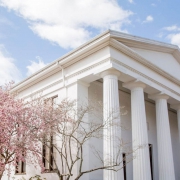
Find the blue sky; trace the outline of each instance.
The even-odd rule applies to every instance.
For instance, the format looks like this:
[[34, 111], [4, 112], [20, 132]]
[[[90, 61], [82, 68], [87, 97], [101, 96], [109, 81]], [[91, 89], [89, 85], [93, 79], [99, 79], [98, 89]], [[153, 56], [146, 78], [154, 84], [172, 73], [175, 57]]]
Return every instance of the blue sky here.
[[95, 36], [108, 29], [115, 30], [147, 38], [178, 45], [180, 48], [180, 16], [179, 14], [180, 0], [107, 0], [24, 0], [0, 0], [0, 84], [13, 80], [17, 82], [25, 78], [46, 65]]

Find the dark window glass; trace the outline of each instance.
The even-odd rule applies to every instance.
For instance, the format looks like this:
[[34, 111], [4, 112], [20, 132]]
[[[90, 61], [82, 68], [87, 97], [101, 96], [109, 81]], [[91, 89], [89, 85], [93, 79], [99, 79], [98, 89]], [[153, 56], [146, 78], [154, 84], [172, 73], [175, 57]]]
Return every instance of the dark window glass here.
[[[46, 137], [44, 137], [42, 151], [42, 159], [45, 169], [45, 171], [51, 171], [55, 170], [55, 166], [53, 157], [54, 159], [55, 157], [54, 142], [55, 141], [54, 138], [55, 138], [52, 134], [50, 137], [50, 135]], [[52, 104], [53, 108], [56, 108], [57, 100], [57, 96], [55, 96], [47, 100], [50, 100]]]
[[122, 154], [123, 160], [123, 170], [124, 176], [124, 180], [128, 180], [126, 178], [126, 154], [124, 153]]
[[26, 163], [23, 161], [18, 161], [16, 162], [16, 166], [15, 173], [17, 174], [26, 173]]
[[53, 142], [53, 136], [48, 137], [50, 138], [44, 138], [44, 141], [42, 151], [43, 149], [42, 155], [43, 153], [42, 160], [46, 171], [52, 171], [56, 168], [54, 168], [55, 164], [54, 166], [54, 161], [53, 159], [55, 155], [54, 151]]
[[153, 161], [152, 157], [153, 159], [152, 152], [152, 144], [149, 144], [149, 152], [150, 164], [151, 172], [151, 176], [152, 178], [151, 179], [153, 180]]

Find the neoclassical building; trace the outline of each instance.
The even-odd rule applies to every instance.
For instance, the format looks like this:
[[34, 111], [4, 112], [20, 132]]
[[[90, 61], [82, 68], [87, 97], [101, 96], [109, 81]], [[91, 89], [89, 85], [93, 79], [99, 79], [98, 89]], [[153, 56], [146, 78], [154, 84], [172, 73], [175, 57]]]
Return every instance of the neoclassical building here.
[[[103, 101], [105, 107], [108, 109], [119, 106], [124, 106], [128, 113], [124, 116], [120, 116], [119, 120], [125, 124], [128, 128], [119, 135], [124, 141], [131, 142], [133, 147], [138, 145], [149, 144], [150, 146], [145, 146], [137, 151], [137, 157], [131, 162], [127, 164], [126, 168], [122, 170], [122, 173], [118, 173], [100, 170], [86, 175], [80, 179], [85, 180], [176, 180], [180, 179], [180, 138], [179, 134], [180, 128], [180, 51], [177, 46], [135, 36], [114, 31], [108, 30], [74, 50], [65, 55], [16, 85], [13, 91], [17, 91], [21, 97], [26, 99], [31, 95], [42, 91], [44, 97], [52, 97], [57, 96], [61, 98], [65, 97], [87, 101], [87, 99], [95, 99], [98, 101]], [[105, 153], [112, 153], [109, 141], [93, 142]], [[97, 163], [92, 154], [88, 153], [86, 157], [86, 167], [92, 167]], [[30, 177], [39, 172], [31, 167], [26, 167], [25, 173], [23, 177]], [[57, 176], [53, 172], [41, 175], [49, 179], [57, 180]], [[13, 177], [20, 178], [16, 173]]]

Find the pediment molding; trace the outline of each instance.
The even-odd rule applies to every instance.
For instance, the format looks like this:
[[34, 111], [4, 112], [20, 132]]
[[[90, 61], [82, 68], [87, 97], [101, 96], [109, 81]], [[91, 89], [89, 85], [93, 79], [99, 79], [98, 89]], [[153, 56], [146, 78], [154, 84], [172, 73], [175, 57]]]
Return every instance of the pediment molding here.
[[65, 68], [77, 62], [99, 50], [105, 47], [110, 46], [111, 46], [117, 49], [123, 53], [137, 61], [142, 64], [150, 68], [154, 71], [160, 74], [178, 85], [180, 85], [180, 81], [177, 79], [148, 61], [133, 50], [129, 47], [135, 46], [136, 47], [142, 48], [143, 47], [148, 49], [152, 49], [158, 51], [171, 53], [176, 59], [180, 64], [180, 52], [178, 47], [174, 45], [163, 43], [156, 41], [150, 40], [143, 38], [138, 37], [127, 34], [114, 31], [108, 30], [84, 44], [76, 49], [59, 58], [39, 71], [24, 80], [19, 83], [15, 85], [13, 90], [17, 91], [21, 91], [26, 85], [26, 87], [31, 84], [32, 85], [38, 82], [54, 73], [54, 72], [61, 71], [61, 68]]
[[112, 31], [111, 29], [110, 34], [111, 32], [111, 38], [115, 39], [120, 42], [130, 47], [134, 47], [139, 48], [150, 50], [162, 52], [173, 53], [174, 51], [179, 49], [178, 46], [171, 44], [166, 43], [153, 40], [136, 36], [130, 35], [131, 34], [121, 33], [116, 31]]
[[147, 60], [136, 52], [127, 46], [120, 42], [114, 39], [110, 39], [110, 46], [114, 47], [115, 48], [123, 53], [137, 61], [142, 64], [148, 67], [154, 71], [168, 79], [176, 84], [180, 86], [180, 80], [179, 80], [176, 78], [172, 76], [168, 73], [165, 71], [164, 71]]
[[118, 64], [127, 69], [138, 74], [145, 79], [150, 81], [162, 87], [162, 88], [167, 90], [173, 93], [174, 94], [178, 95], [180, 98], [180, 93], [179, 93], [175, 91], [169, 87], [163, 84], [148, 76], [129, 66], [128, 65], [121, 62], [116, 59], [112, 58], [111, 57], [111, 61], [113, 61]]

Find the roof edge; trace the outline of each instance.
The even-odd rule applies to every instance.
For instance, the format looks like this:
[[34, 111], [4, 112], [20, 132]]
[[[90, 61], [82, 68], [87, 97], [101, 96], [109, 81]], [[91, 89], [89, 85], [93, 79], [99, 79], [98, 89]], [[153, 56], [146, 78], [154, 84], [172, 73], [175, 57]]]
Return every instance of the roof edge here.
[[120, 32], [112, 30], [109, 30], [109, 31], [111, 35], [111, 37], [122, 38], [122, 39], [126, 39], [139, 42], [143, 42], [148, 44], [152, 44], [162, 46], [169, 48], [175, 49], [175, 50], [180, 48], [176, 45], [172, 44], [159, 41], [146, 38], [138, 36], [132, 35], [125, 33]]
[[98, 45], [103, 39], [104, 38], [106, 38], [111, 39], [109, 38], [129, 40], [139, 42], [148, 43], [146, 44], [161, 46], [167, 48], [173, 49], [175, 53], [176, 57], [180, 57], [180, 50], [178, 46], [149, 39], [136, 36], [120, 32], [112, 30], [108, 30], [88, 41], [77, 48], [73, 50], [59, 58], [58, 58], [54, 61], [38, 71], [30, 76], [26, 78], [20, 82], [14, 85], [12, 90], [15, 91], [20, 89], [28, 83], [36, 80], [44, 74], [52, 71], [59, 67], [58, 65], [64, 66], [62, 65], [65, 64], [69, 62], [76, 57], [79, 56], [85, 52], [89, 49], [89, 50]]
[[51, 63], [47, 65], [43, 68], [39, 70], [23, 80], [13, 86], [12, 90], [18, 89], [17, 88], [17, 87], [22, 85], [22, 84], [38, 75], [39, 73], [43, 73], [49, 69], [51, 69], [51, 67], [56, 66], [58, 64], [63, 65], [62, 62], [62, 61], [76, 53], [81, 50], [83, 51], [83, 47], [84, 48], [90, 45], [94, 42], [101, 38], [102, 37], [109, 34], [109, 38], [110, 36], [110, 30], [108, 30], [99, 35], [94, 37], [94, 38], [88, 41], [77, 48], [73, 50], [72, 50], [68, 53], [59, 58], [58, 58]]

